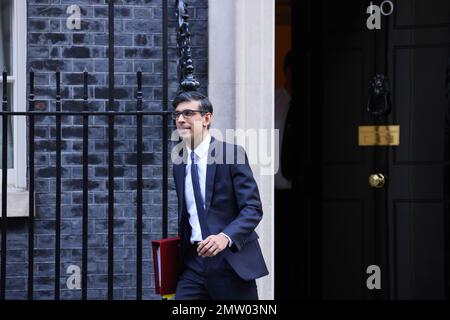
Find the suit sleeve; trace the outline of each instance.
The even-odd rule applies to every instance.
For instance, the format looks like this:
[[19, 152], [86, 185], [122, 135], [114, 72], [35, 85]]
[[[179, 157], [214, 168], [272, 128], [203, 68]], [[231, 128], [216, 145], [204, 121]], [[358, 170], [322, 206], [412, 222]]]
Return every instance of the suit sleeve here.
[[240, 250], [245, 244], [247, 240], [262, 219], [263, 212], [258, 188], [251, 169], [249, 165], [247, 156], [243, 148], [237, 145], [236, 152], [238, 162], [231, 165], [230, 170], [235, 197], [239, 212], [237, 216], [222, 232], [230, 237], [233, 243], [234, 250]]

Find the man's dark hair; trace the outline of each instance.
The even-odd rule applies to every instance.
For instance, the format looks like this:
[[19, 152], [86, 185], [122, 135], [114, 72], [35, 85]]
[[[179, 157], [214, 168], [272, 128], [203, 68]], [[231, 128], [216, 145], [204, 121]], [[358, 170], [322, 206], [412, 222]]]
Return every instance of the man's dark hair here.
[[285, 72], [287, 69], [292, 67], [292, 51], [289, 51], [286, 55], [284, 60], [283, 69]]
[[186, 91], [184, 92], [179, 92], [175, 98], [174, 99], [172, 105], [175, 109], [180, 103], [192, 101], [199, 101], [200, 106], [199, 109], [205, 113], [209, 112], [209, 113], [213, 114], [213, 107], [210, 101], [207, 96], [206, 96], [201, 93], [194, 91]]

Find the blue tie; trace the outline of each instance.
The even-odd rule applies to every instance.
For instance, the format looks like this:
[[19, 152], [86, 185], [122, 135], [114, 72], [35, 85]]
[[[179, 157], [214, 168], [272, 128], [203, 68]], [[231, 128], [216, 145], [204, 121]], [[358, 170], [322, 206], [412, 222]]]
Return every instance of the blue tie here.
[[191, 176], [194, 194], [198, 217], [201, 229], [202, 237], [204, 239], [210, 235], [206, 222], [205, 217], [205, 211], [203, 199], [201, 193], [198, 172], [198, 168], [195, 159], [195, 154], [192, 150], [190, 157], [191, 157]]

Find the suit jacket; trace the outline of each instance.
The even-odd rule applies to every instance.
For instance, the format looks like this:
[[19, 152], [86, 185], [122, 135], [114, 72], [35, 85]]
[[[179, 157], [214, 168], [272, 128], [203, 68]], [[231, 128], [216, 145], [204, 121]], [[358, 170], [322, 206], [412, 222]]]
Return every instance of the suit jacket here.
[[[206, 177], [205, 200], [205, 210], [207, 226], [211, 234], [218, 234], [222, 231], [232, 239], [233, 245], [224, 249], [221, 253], [238, 275], [245, 280], [252, 280], [267, 275], [268, 271], [264, 260], [258, 240], [258, 235], [254, 230], [262, 218], [263, 213], [258, 188], [253, 176], [245, 151], [242, 147], [217, 140], [212, 137], [209, 149]], [[185, 200], [185, 178], [187, 151], [184, 147], [179, 153], [173, 165], [173, 172], [178, 201], [179, 232], [181, 240], [180, 257], [184, 259], [187, 249], [190, 244], [191, 228], [189, 223]]]

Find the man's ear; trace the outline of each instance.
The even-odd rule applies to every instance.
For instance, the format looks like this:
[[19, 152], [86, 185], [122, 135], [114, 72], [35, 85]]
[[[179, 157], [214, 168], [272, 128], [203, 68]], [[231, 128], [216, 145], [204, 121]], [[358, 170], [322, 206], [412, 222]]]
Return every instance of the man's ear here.
[[212, 119], [212, 114], [210, 113], [206, 113], [204, 117], [205, 122], [204, 120], [203, 125], [204, 127], [208, 127], [211, 123]]

